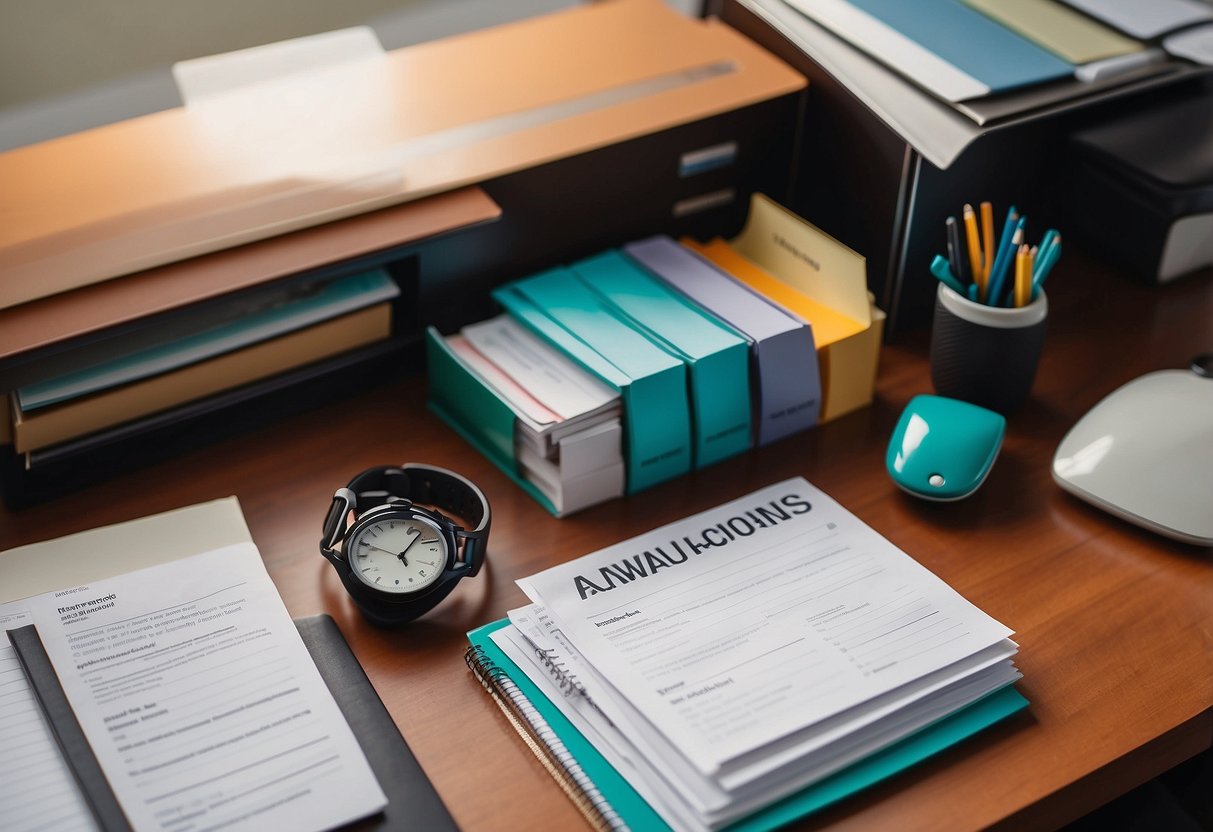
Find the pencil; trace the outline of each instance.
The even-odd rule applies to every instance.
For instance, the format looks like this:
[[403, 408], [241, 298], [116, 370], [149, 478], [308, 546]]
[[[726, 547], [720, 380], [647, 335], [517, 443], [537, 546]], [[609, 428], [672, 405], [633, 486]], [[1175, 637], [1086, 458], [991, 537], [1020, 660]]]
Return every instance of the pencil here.
[[950, 288], [961, 296], [965, 296], [966, 291], [965, 287], [953, 274], [946, 258], [936, 254], [930, 268], [931, 273], [942, 283]]
[[1054, 229], [1048, 229], [1043, 237], [1038, 250], [1033, 272], [1033, 279], [1035, 280], [1037, 274], [1048, 259], [1052, 257], [1052, 248], [1059, 239], [1059, 233]]
[[980, 204], [983, 259], [983, 277], [988, 287], [989, 285], [991, 271], [996, 252], [995, 251], [993, 209], [991, 202], [985, 201]]
[[988, 292], [992, 303], [996, 305], [1001, 297], [1007, 269], [1009, 264], [1015, 256], [1015, 248], [1013, 244], [1014, 234], [1020, 218], [1014, 206], [1009, 209], [1001, 236], [998, 242], [997, 253], [988, 280]]
[[982, 256], [978, 232], [976, 213], [970, 204], [965, 204], [963, 210], [963, 218], [965, 227], [968, 250], [968, 260], [973, 282], [978, 286], [978, 296], [983, 303], [986, 299], [986, 285], [985, 276], [982, 269]]
[[1014, 307], [1021, 307], [1026, 305], [1031, 291], [1031, 251], [1027, 245], [1021, 245], [1017, 253], [1016, 262], [1015, 280], [1013, 290]]
[[1051, 241], [1048, 251], [1044, 251], [1039, 254], [1039, 259], [1034, 267], [1032, 283], [1032, 294], [1033, 300], [1039, 294], [1040, 288], [1053, 268], [1060, 256], [1062, 239], [1060, 234], [1056, 234]]
[[1010, 249], [998, 272], [992, 279], [990, 304], [995, 306], [1001, 305], [1004, 292], [1008, 298], [1013, 297], [1014, 274], [1013, 269], [1019, 248], [1023, 242], [1025, 234], [1024, 229], [1025, 217], [1020, 217], [1010, 240]]

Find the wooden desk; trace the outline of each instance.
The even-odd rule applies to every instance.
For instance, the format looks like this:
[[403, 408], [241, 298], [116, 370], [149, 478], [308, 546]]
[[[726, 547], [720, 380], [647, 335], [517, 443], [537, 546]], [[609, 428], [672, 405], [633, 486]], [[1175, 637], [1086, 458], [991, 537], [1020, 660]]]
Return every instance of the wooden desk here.
[[[925, 332], [884, 349], [875, 405], [833, 423], [629, 498], [555, 521], [424, 407], [424, 378], [412, 378], [186, 455], [167, 457], [163, 464], [19, 513], [0, 513], [0, 549], [236, 493], [268, 568], [293, 615], [333, 614], [460, 826], [468, 830], [581, 828], [580, 819], [463, 666], [464, 632], [526, 602], [514, 579], [733, 498], [784, 477], [803, 475], [1018, 634], [1028, 712], [806, 823], [843, 829], [968, 829], [1002, 824], [1019, 828], [1051, 827], [1067, 822], [1213, 744], [1213, 553], [1166, 541], [1114, 519], [1066, 495], [1050, 481], [1049, 461], [1064, 432], [1103, 396], [1133, 377], [1155, 369], [1186, 366], [1189, 357], [1213, 348], [1213, 273], [1161, 289], [1134, 285], [1071, 252], [1050, 283], [1052, 316], [1034, 398], [1012, 418], [1002, 456], [977, 495], [959, 504], [927, 504], [899, 493], [882, 468], [886, 441], [904, 404], [915, 394], [930, 391]], [[366, 466], [407, 461], [429, 461], [463, 472], [483, 487], [495, 508], [488, 569], [428, 617], [399, 632], [381, 632], [360, 621], [316, 545], [333, 490]]]

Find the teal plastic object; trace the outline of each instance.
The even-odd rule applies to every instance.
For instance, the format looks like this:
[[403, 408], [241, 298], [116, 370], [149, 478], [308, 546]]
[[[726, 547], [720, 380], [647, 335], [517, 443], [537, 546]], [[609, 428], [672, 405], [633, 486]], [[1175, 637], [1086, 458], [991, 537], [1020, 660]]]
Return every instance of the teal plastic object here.
[[946, 501], [962, 499], [976, 491], [984, 481], [997, 457], [1005, 434], [1006, 420], [1001, 414], [960, 400], [931, 395], [918, 395], [907, 405], [891, 437], [886, 456], [886, 467], [894, 482], [906, 492], [928, 499]]

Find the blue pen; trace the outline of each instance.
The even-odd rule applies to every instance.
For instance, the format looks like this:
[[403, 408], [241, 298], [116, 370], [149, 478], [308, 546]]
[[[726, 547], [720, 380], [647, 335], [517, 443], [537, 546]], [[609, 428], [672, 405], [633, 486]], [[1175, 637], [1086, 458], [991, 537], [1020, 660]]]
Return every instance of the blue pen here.
[[1032, 299], [1036, 298], [1042, 285], [1048, 276], [1061, 254], [1061, 234], [1056, 234], [1048, 251], [1034, 272], [1032, 284]]
[[1051, 249], [1059, 237], [1059, 233], [1054, 229], [1048, 229], [1045, 233], [1039, 246], [1035, 269], [1034, 268], [1033, 281], [1040, 272], [1049, 255]]
[[965, 287], [953, 274], [947, 258], [936, 254], [929, 269], [935, 277], [942, 283], [962, 296], [967, 296], [967, 291]]
[[1023, 240], [1023, 232], [1026, 221], [1026, 216], [1015, 217], [1009, 212], [1007, 221], [1000, 244], [999, 254], [990, 278], [990, 290], [987, 295], [987, 303], [992, 306], [997, 306], [1007, 286], [1007, 279], [1019, 245]]

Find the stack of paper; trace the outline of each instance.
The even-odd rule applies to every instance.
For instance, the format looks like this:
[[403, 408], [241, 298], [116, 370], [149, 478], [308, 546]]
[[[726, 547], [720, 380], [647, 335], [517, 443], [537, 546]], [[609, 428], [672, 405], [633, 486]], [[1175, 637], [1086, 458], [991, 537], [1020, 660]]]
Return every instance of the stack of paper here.
[[392, 327], [392, 303], [401, 290], [385, 271], [378, 269], [361, 274], [300, 284], [271, 286], [222, 304], [205, 304], [103, 340], [97, 348], [66, 355], [56, 375], [35, 379], [9, 394], [13, 421], [13, 442], [16, 452], [26, 454], [125, 425], [134, 421], [390, 338]]
[[[6, 701], [0, 716], [0, 742], [8, 763], [0, 790], [0, 825], [6, 830], [89, 829], [221, 829], [238, 832], [274, 827], [302, 831], [331, 829], [381, 812], [388, 802], [362, 748], [304, 644], [264, 566], [234, 497], [0, 552], [0, 631], [0, 658]], [[31, 662], [29, 624], [51, 666], [42, 668]]]
[[885, 0], [787, 0], [789, 5], [944, 101], [954, 103], [1073, 76], [1074, 65], [956, 0], [920, 0], [914, 4]]
[[[989, 724], [1026, 704], [1010, 685], [1019, 678], [1010, 633], [807, 481], [797, 477], [518, 582], [535, 604], [510, 614], [510, 623], [488, 635], [500, 653], [592, 744], [594, 749], [671, 828], [713, 830], [749, 817], [747, 828], [769, 827], [823, 804], [822, 780], [835, 775], [832, 799], [938, 750], [944, 725], [963, 725], [948, 743]], [[866, 765], [863, 775], [842, 779]]]
[[445, 339], [455, 357], [504, 400], [515, 414], [514, 458], [523, 476], [534, 485], [552, 502], [559, 514], [568, 513], [624, 494], [624, 473], [620, 395], [522, 327], [507, 314], [463, 328], [461, 333]]

